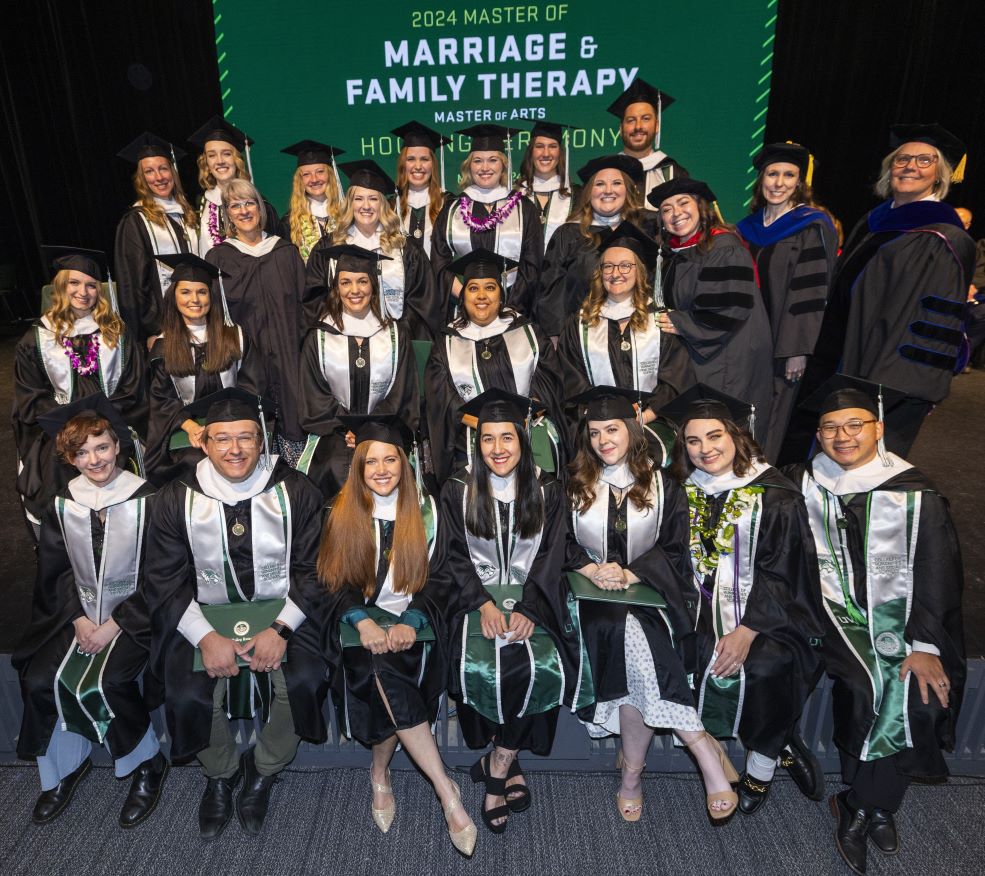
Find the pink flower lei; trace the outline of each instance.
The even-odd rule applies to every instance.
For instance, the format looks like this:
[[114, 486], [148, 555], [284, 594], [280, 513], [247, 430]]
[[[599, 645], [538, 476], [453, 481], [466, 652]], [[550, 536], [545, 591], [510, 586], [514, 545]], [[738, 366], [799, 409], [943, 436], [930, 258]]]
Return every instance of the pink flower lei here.
[[515, 190], [509, 196], [503, 206], [496, 208], [485, 218], [477, 219], [472, 214], [473, 200], [463, 194], [459, 201], [459, 214], [464, 224], [472, 231], [481, 233], [492, 229], [506, 220], [523, 197], [519, 190]]
[[99, 334], [90, 334], [86, 351], [84, 364], [76, 352], [73, 338], [63, 337], [62, 343], [73, 370], [81, 376], [91, 375], [97, 370], [99, 361]]
[[218, 245], [223, 242], [225, 238], [220, 233], [218, 225], [218, 217], [219, 209], [217, 205], [208, 200], [208, 218], [207, 229], [213, 244]]

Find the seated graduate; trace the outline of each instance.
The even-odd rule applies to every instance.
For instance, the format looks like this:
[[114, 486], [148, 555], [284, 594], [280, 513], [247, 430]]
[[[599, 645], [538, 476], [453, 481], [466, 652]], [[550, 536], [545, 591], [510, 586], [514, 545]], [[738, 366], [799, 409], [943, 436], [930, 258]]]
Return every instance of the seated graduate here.
[[431, 258], [443, 305], [450, 309], [461, 295], [462, 282], [451, 269], [451, 262], [476, 249], [486, 249], [517, 263], [517, 267], [509, 271], [505, 285], [506, 301], [512, 308], [526, 315], [534, 312], [539, 292], [541, 263], [544, 249], [543, 232], [538, 209], [524, 197], [521, 191], [512, 187], [512, 171], [507, 153], [509, 139], [518, 130], [490, 124], [481, 124], [455, 132], [471, 138], [470, 150], [460, 169], [461, 195], [447, 202], [434, 223]]
[[966, 676], [961, 601], [963, 574], [959, 546], [946, 500], [917, 468], [884, 448], [884, 410], [905, 401], [906, 394], [837, 374], [804, 403], [818, 415], [818, 452], [809, 463], [786, 469], [804, 494], [817, 555], [824, 629], [823, 652], [827, 673], [833, 678], [834, 741], [840, 752], [844, 782], [850, 786], [831, 798], [831, 808], [838, 820], [836, 843], [841, 856], [856, 873], [865, 873], [869, 838], [880, 852], [894, 854], [901, 847], [895, 818], [912, 778], [940, 783], [949, 773], [941, 750], [952, 750]]
[[[603, 234], [590, 287], [579, 312], [567, 318], [558, 347], [564, 370], [566, 392], [569, 398], [597, 385], [608, 385], [637, 391], [643, 407], [641, 421], [645, 426], [653, 424], [661, 407], [694, 383], [693, 370], [686, 350], [677, 338], [662, 332], [647, 280], [647, 265], [652, 263], [657, 251], [657, 243], [632, 223], [625, 222]], [[662, 467], [669, 456], [669, 435], [648, 428], [653, 463]]]
[[[397, 196], [396, 213], [408, 242], [421, 248], [430, 259], [433, 226], [442, 208], [453, 195], [445, 190], [443, 147], [451, 143], [451, 139], [416, 121], [412, 121], [390, 131], [391, 135], [402, 138], [403, 144], [398, 156], [396, 186]], [[440, 173], [435, 173], [435, 164], [440, 164]], [[444, 312], [442, 299], [441, 316]]]
[[[343, 421], [355, 433], [356, 451], [348, 477], [326, 521], [318, 558], [319, 578], [330, 594], [323, 631], [330, 664], [342, 667], [332, 678], [340, 729], [372, 750], [370, 777], [373, 793], [371, 813], [378, 828], [386, 834], [395, 818], [396, 807], [388, 768], [398, 742], [430, 781], [444, 809], [450, 838], [457, 850], [470, 857], [476, 841], [476, 828], [463, 808], [458, 786], [446, 773], [430, 727], [436, 719], [447, 670], [443, 624], [446, 594], [437, 593], [427, 571], [438, 523], [435, 501], [419, 492], [407, 455], [414, 437], [398, 417], [344, 417]], [[359, 640], [346, 647], [344, 628], [356, 631]], [[429, 641], [418, 640], [418, 633], [430, 633]]]
[[[739, 778], [719, 743], [705, 731], [694, 707], [692, 691], [675, 644], [694, 633], [687, 602], [692, 603], [687, 527], [687, 500], [683, 489], [650, 462], [647, 442], [633, 404], [634, 392], [600, 385], [572, 400], [582, 409], [576, 441], [577, 453], [570, 467], [567, 490], [573, 513], [566, 565], [588, 578], [598, 591], [598, 598], [582, 598], [578, 604], [578, 616], [591, 667], [596, 702], [578, 713], [593, 739], [618, 733], [623, 742], [616, 766], [621, 766], [622, 780], [615, 802], [624, 821], [637, 822], [644, 811], [641, 778], [655, 728], [671, 728], [693, 752], [706, 783], [708, 816], [716, 823], [733, 816], [738, 801], [730, 784]], [[626, 590], [631, 584], [642, 584], [663, 598], [664, 608], [613, 600], [613, 592]]]
[[297, 166], [292, 179], [292, 187], [288, 211], [281, 217], [279, 235], [294, 243], [306, 264], [315, 245], [325, 236], [336, 231], [341, 191], [335, 157], [345, 152], [336, 147], [313, 140], [302, 140], [279, 151], [296, 157]]
[[[189, 136], [188, 140], [201, 151], [197, 159], [199, 187], [203, 190], [198, 204], [199, 222], [199, 248], [197, 254], [204, 257], [208, 250], [225, 240], [226, 219], [223, 212], [221, 185], [233, 179], [252, 180], [249, 150], [253, 142], [245, 133], [216, 114]], [[276, 234], [278, 225], [277, 215], [272, 205], [264, 198], [266, 221], [264, 229], [268, 234]]]
[[[230, 317], [222, 285], [223, 273], [213, 265], [192, 254], [179, 254], [160, 258], [173, 269], [172, 282], [164, 296], [161, 318], [161, 332], [149, 354], [149, 411], [145, 462], [148, 478], [161, 485], [192, 468], [203, 458], [201, 424], [183, 415], [184, 408], [196, 400], [228, 387], [237, 386], [252, 394], [260, 394], [264, 388], [263, 366], [252, 342]], [[218, 279], [218, 295], [212, 288]]]
[[[146, 596], [152, 624], [151, 667], [165, 685], [165, 707], [173, 761], [199, 760], [208, 782], [198, 812], [202, 839], [218, 837], [232, 816], [234, 792], [241, 778], [244, 784], [235, 805], [243, 831], [255, 836], [262, 828], [276, 776], [294, 759], [301, 738], [321, 743], [328, 735], [321, 709], [327, 692], [327, 668], [320, 644], [320, 629], [311, 619], [322, 596], [316, 571], [322, 497], [308, 479], [269, 453], [265, 425], [272, 403], [231, 387], [186, 407], [187, 417], [205, 416], [203, 446], [206, 456], [189, 476], [169, 483], [157, 494], [147, 537]], [[251, 718], [259, 710], [265, 719], [254, 746], [240, 757], [227, 718]]]
[[788, 770], [808, 797], [817, 800], [824, 795], [824, 777], [816, 760], [799, 737], [797, 727], [803, 706], [815, 682], [818, 661], [810, 642], [821, 634], [813, 547], [802, 497], [794, 484], [767, 463], [744, 421], [752, 418], [751, 406], [699, 383], [664, 409], [680, 425], [670, 474], [684, 484], [688, 500], [693, 591], [696, 597], [697, 665], [687, 669], [695, 674], [699, 715], [707, 731], [718, 738], [738, 737], [747, 751], [746, 766], [738, 785], [739, 811], [752, 815], [767, 798], [778, 763]]
[[101, 286], [105, 256], [102, 252], [64, 247], [44, 247], [44, 253], [54, 269], [53, 292], [49, 308], [16, 345], [13, 366], [14, 386], [13, 427], [18, 459], [17, 485], [29, 523], [35, 528], [50, 497], [69, 482], [71, 468], [63, 468], [51, 437], [43, 431], [38, 418], [59, 406], [104, 391], [139, 435], [145, 430], [146, 406], [143, 350], [120, 318], [110, 285], [110, 296], [104, 296]]
[[460, 313], [434, 345], [425, 371], [426, 403], [433, 469], [440, 484], [467, 461], [472, 442], [471, 430], [463, 424], [462, 411], [465, 404], [487, 390], [498, 389], [532, 398], [547, 417], [541, 422], [548, 433], [555, 460], [555, 470], [559, 472], [567, 456], [567, 437], [563, 414], [563, 383], [557, 354], [542, 331], [507, 305], [504, 298], [503, 276], [515, 263], [480, 248], [454, 261], [451, 268], [464, 278]]
[[406, 326], [389, 316], [384, 308], [380, 292], [378, 263], [389, 258], [354, 245], [339, 245], [322, 250], [336, 265], [317, 325], [310, 330], [303, 345], [299, 392], [302, 425], [309, 437], [297, 468], [310, 476], [329, 503], [347, 479], [355, 445], [352, 434], [339, 418], [351, 414], [397, 415], [415, 433], [419, 422], [420, 398], [416, 362]]
[[568, 145], [564, 138], [564, 129], [575, 130], [574, 126], [542, 120], [538, 120], [531, 129], [529, 142], [522, 158], [517, 185], [539, 212], [543, 227], [544, 245], [546, 250], [553, 235], [568, 219], [575, 201], [569, 178]]
[[499, 390], [488, 390], [465, 406], [465, 413], [478, 418], [473, 463], [445, 484], [442, 494], [438, 543], [430, 573], [440, 593], [448, 593], [451, 650], [449, 692], [456, 701], [458, 721], [467, 745], [473, 749], [493, 748], [471, 767], [471, 777], [486, 786], [481, 818], [493, 833], [503, 833], [510, 815], [528, 809], [532, 798], [517, 757], [521, 748], [546, 757], [552, 748], [560, 705], [585, 706], [592, 702], [591, 681], [584, 661], [562, 571], [565, 549], [567, 509], [561, 485], [551, 476], [538, 477], [526, 431], [530, 401]]
[[662, 289], [667, 309], [657, 317], [662, 332], [679, 336], [687, 348], [698, 380], [720, 391], [754, 404], [758, 430], [754, 436], [757, 440], [765, 439], [771, 410], [772, 382], [762, 376], [773, 372], [772, 336], [767, 313], [758, 288], [753, 260], [739, 237], [720, 219], [714, 193], [700, 180], [678, 178], [657, 187], [648, 195], [651, 204], [658, 209], [669, 253], [664, 260]]
[[567, 318], [578, 311], [588, 293], [598, 260], [598, 249], [603, 231], [629, 221], [640, 227], [650, 227], [643, 225], [645, 214], [640, 189], [643, 177], [642, 165], [634, 158], [624, 155], [613, 155], [594, 159], [577, 171], [583, 185], [569, 220], [559, 227], [547, 247], [544, 258], [540, 293], [535, 314], [536, 321], [552, 339], [559, 337]]
[[43, 517], [31, 622], [11, 659], [19, 674], [24, 708], [17, 749], [18, 757], [37, 760], [42, 790], [31, 815], [38, 825], [53, 820], [68, 806], [79, 783], [90, 770], [92, 744], [104, 744], [114, 759], [117, 778], [134, 775], [118, 820], [122, 828], [134, 827], [150, 815], [156, 806], [168, 768], [148, 713], [153, 705], [150, 679], [145, 679], [143, 696], [138, 680], [148, 659], [149, 621], [142, 593], [144, 542], [152, 485], [116, 465], [122, 444], [131, 442], [125, 422], [102, 393], [55, 409], [40, 417], [59, 454], [80, 473], [47, 504]]
[[306, 266], [306, 296], [309, 308], [320, 300], [331, 286], [337, 267], [329, 249], [345, 245], [360, 247], [387, 257], [377, 263], [382, 309], [389, 318], [399, 321], [417, 339], [427, 339], [440, 327], [443, 311], [431, 267], [421, 247], [408, 246], [397, 215], [387, 199], [396, 192], [396, 183], [372, 160], [362, 160], [338, 164], [350, 182], [339, 211], [338, 225], [332, 235], [326, 235], [313, 249]]

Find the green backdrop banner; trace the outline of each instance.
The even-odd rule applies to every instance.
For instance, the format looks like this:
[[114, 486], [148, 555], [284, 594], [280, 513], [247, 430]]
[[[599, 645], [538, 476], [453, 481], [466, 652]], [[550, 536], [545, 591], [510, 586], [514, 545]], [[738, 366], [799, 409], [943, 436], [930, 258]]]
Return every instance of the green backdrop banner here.
[[[387, 132], [414, 118], [446, 134], [482, 121], [523, 127], [540, 118], [578, 126], [570, 135], [572, 173], [588, 159], [620, 150], [619, 123], [604, 110], [637, 74], [677, 99], [663, 115], [661, 148], [714, 188], [726, 218], [733, 222], [744, 214], [753, 178], [750, 159], [761, 144], [768, 104], [777, 0], [704, 0], [699, 4], [659, 1], [617, 8], [593, 0], [501, 6], [449, 2], [432, 6], [386, 0], [340, 3], [315, 0], [214, 0], [217, 50], [225, 117], [256, 140], [251, 159], [258, 187], [282, 210], [286, 205], [295, 161], [277, 150], [305, 137], [345, 148], [344, 161], [370, 156], [394, 175], [399, 142]], [[457, 168], [469, 146], [467, 138], [456, 137], [445, 153], [447, 188], [455, 189]], [[513, 139], [515, 166], [529, 139], [524, 131]]]

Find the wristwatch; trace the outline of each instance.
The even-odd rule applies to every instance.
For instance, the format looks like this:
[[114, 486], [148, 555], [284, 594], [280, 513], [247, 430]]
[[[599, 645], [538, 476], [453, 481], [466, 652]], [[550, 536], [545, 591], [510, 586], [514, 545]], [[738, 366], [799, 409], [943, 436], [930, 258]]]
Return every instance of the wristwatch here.
[[293, 635], [293, 630], [281, 621], [276, 621], [271, 624], [270, 628], [274, 630], [284, 641], [289, 641]]

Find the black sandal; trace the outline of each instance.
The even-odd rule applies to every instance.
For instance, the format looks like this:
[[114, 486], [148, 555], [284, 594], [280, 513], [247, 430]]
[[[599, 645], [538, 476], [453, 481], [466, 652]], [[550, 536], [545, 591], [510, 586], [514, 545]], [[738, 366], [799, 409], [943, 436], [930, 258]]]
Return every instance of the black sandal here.
[[[510, 810], [509, 805], [502, 805], [489, 810], [485, 808], [484, 800], [481, 812], [483, 821], [488, 829], [495, 834], [502, 834], [507, 827]], [[488, 775], [485, 781], [485, 790], [488, 795], [505, 797], [505, 779], [495, 777]], [[499, 819], [503, 819], [500, 823], [496, 824]]]
[[[523, 784], [506, 785], [506, 803], [510, 811], [517, 813], [527, 810], [532, 802], [532, 796], [528, 786]], [[519, 776], [525, 779], [518, 757], [515, 757], [508, 770], [506, 780]]]

